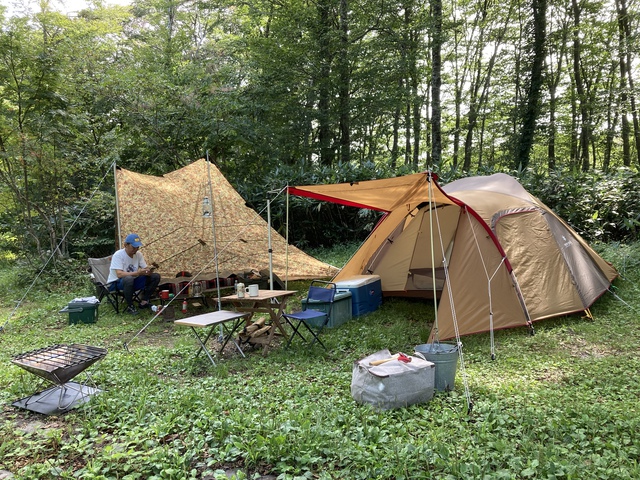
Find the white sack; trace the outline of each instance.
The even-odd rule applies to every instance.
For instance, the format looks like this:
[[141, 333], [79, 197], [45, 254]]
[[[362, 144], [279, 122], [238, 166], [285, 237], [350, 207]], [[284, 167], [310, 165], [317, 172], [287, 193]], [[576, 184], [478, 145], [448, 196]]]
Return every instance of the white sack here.
[[392, 360], [376, 366], [370, 366], [370, 362], [391, 357], [389, 350], [382, 350], [355, 362], [354, 362], [351, 387], [351, 394], [355, 401], [362, 404], [370, 404], [376, 408], [382, 410], [405, 407], [409, 405], [428, 402], [434, 396], [435, 370], [435, 364], [420, 358], [411, 356], [411, 362], [407, 363], [396, 360]]

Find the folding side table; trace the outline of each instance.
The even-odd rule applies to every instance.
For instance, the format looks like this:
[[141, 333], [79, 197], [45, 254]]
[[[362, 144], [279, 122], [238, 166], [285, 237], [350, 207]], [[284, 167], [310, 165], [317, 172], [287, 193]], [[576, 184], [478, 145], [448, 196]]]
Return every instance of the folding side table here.
[[[190, 327], [200, 346], [196, 354], [196, 358], [200, 353], [200, 351], [204, 351], [213, 365], [216, 365], [212, 356], [206, 346], [207, 342], [213, 333], [216, 327], [221, 325], [225, 333], [220, 350], [221, 354], [230, 339], [244, 358], [244, 353], [238, 344], [233, 338], [234, 334], [245, 321], [248, 314], [230, 311], [220, 310], [173, 321], [175, 324]], [[209, 329], [204, 339], [198, 333], [197, 328]]]

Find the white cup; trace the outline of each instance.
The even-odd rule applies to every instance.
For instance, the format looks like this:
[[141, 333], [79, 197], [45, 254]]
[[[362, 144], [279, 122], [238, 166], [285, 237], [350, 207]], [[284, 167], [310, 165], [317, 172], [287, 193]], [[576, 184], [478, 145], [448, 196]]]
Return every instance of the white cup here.
[[248, 293], [249, 297], [255, 297], [259, 296], [259, 286], [255, 284], [251, 285], [249, 285], [245, 290], [246, 293]]

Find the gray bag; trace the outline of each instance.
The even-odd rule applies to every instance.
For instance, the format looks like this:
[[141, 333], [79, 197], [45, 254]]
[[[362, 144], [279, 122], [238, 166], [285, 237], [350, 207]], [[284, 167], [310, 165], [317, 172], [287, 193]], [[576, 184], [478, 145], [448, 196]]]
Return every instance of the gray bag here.
[[408, 364], [394, 359], [378, 365], [371, 366], [370, 362], [391, 358], [390, 350], [381, 350], [354, 363], [351, 386], [351, 394], [355, 401], [362, 404], [370, 404], [376, 408], [382, 410], [405, 407], [409, 405], [428, 402], [434, 396], [435, 370], [435, 364], [415, 356], [410, 356], [411, 360]]

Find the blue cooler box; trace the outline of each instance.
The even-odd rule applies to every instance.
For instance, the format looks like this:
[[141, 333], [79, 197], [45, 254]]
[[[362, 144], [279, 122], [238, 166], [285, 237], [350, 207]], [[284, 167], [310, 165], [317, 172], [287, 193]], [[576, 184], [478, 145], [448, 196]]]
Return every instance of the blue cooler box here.
[[377, 310], [382, 302], [381, 280], [379, 275], [358, 275], [347, 279], [336, 282], [337, 291], [350, 291], [352, 295], [352, 316], [358, 316]]
[[[348, 290], [343, 292], [336, 292], [333, 304], [327, 325], [327, 328], [333, 328], [341, 325], [352, 318], [352, 305], [351, 303], [352, 295]], [[326, 313], [329, 308], [329, 303], [316, 300], [307, 301], [306, 299], [302, 299], [302, 305], [308, 308], [324, 312]], [[316, 325], [315, 322], [310, 322], [319, 328], [321, 325]]]

